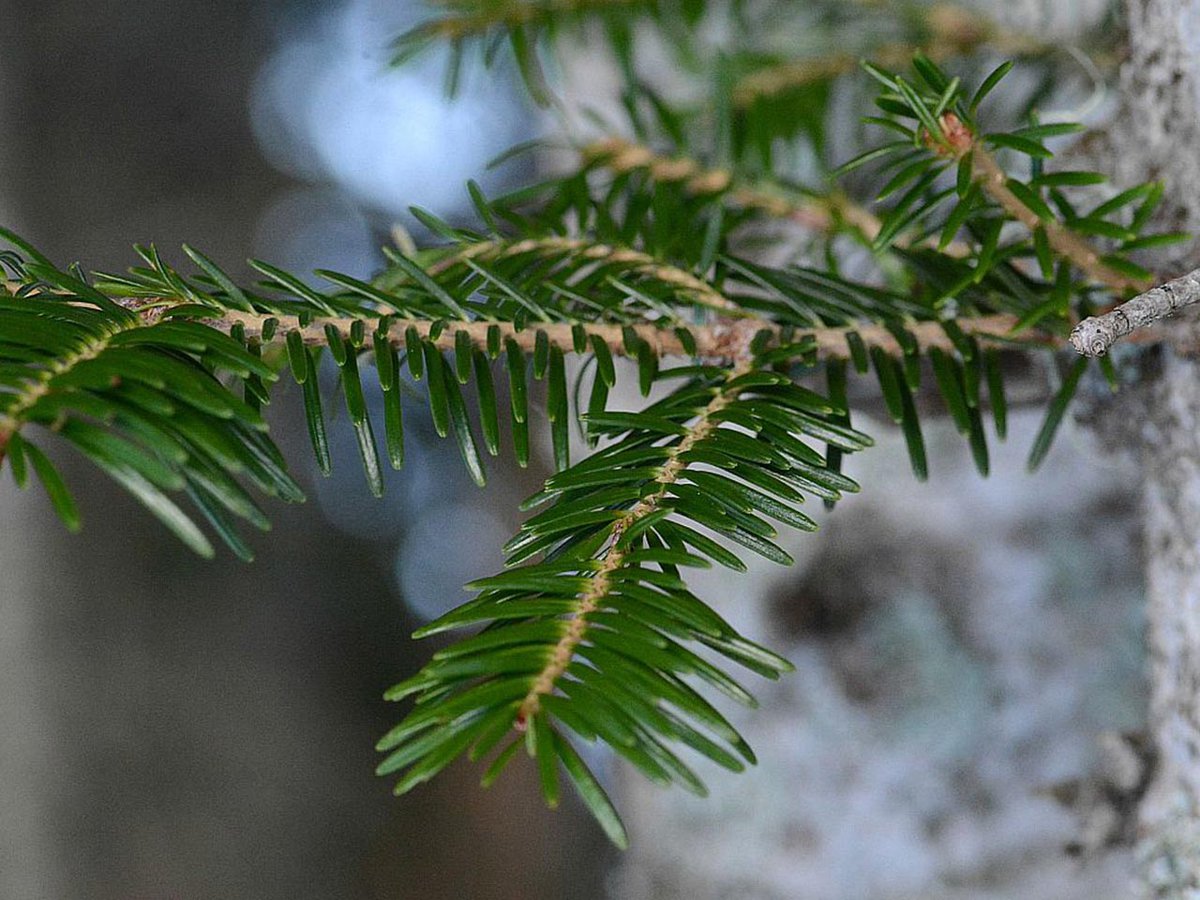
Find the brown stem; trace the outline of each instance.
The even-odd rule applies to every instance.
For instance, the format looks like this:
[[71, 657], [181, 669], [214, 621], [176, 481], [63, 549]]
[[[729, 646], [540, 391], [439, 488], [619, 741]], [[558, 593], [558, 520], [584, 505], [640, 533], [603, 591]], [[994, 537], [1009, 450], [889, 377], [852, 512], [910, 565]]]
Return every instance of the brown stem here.
[[1007, 212], [1032, 232], [1040, 228], [1045, 232], [1050, 247], [1057, 253], [1071, 262], [1095, 282], [1105, 285], [1117, 293], [1123, 293], [1128, 290], [1142, 291], [1150, 286], [1148, 281], [1130, 276], [1115, 270], [1101, 262], [1101, 252], [1056, 219], [1043, 220], [1007, 187], [1008, 175], [977, 138], [973, 138], [969, 150], [972, 155], [972, 167], [975, 179], [986, 193]]
[[[743, 319], [690, 328], [695, 344], [695, 356], [707, 362], [727, 362], [739, 358], [759, 331], [767, 331], [777, 338], [783, 333], [779, 325], [759, 320]], [[475, 348], [485, 348], [490, 327], [499, 327], [503, 339], [511, 338], [527, 353], [534, 349], [537, 331], [544, 331], [551, 343], [565, 349], [573, 346], [573, 325], [562, 323], [536, 324], [518, 332], [510, 323], [452, 322], [443, 329], [434, 342], [440, 350], [455, 350], [457, 332], [466, 332]], [[868, 348], [877, 347], [894, 356], [903, 352], [891, 331], [881, 325], [863, 324], [792, 330], [792, 341], [812, 338], [819, 358], [849, 358], [848, 334], [857, 333]], [[604, 341], [615, 355], [625, 355], [624, 328], [629, 327], [661, 357], [692, 356], [674, 332], [648, 324], [633, 325], [587, 324], [584, 330]], [[1009, 344], [1016, 317], [1006, 314], [999, 314], [958, 321], [963, 331], [987, 343]], [[349, 337], [355, 320], [348, 318], [316, 319], [303, 328], [295, 320], [280, 316], [279, 337], [297, 328], [306, 344], [321, 346], [327, 342], [325, 327], [330, 324], [343, 337]], [[954, 345], [939, 322], [908, 322], [905, 327], [923, 351], [935, 348], [953, 352]], [[210, 325], [228, 333], [234, 325], [241, 325], [247, 338], [260, 338], [265, 321], [273, 316], [230, 311], [221, 319], [208, 321]], [[424, 319], [393, 320], [387, 337], [394, 346], [403, 347], [406, 329], [412, 327], [424, 340], [434, 323]]]
[[683, 182], [686, 190], [695, 196], [729, 191], [729, 199], [737, 206], [762, 212], [773, 217], [793, 220], [805, 228], [817, 231], [830, 231], [834, 224], [830, 201], [822, 197], [803, 198], [784, 196], [780, 192], [756, 186], [735, 185], [733, 173], [724, 169], [707, 168], [698, 161], [684, 157], [667, 157], [658, 154], [648, 147], [614, 137], [590, 143], [581, 151], [585, 160], [599, 162], [616, 175], [644, 168], [657, 181], [667, 183]]

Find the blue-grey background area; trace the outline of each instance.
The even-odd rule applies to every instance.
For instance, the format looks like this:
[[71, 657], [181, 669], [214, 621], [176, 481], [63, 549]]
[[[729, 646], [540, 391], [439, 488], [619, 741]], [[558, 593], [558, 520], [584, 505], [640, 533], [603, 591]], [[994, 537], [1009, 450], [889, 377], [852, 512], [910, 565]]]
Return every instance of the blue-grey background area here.
[[[374, 743], [403, 710], [380, 699], [386, 687], [413, 671], [436, 646], [408, 639], [419, 617], [463, 600], [462, 583], [496, 569], [500, 546], [516, 525], [515, 504], [537, 478], [492, 465], [493, 487], [482, 493], [466, 478], [453, 445], [438, 442], [412, 402], [408, 467], [388, 480], [388, 498], [376, 503], [366, 492], [344, 411], [334, 414], [335, 475], [324, 482], [312, 466], [296, 390], [284, 390], [269, 412], [275, 431], [310, 499], [304, 506], [270, 505], [274, 531], [254, 538], [257, 562], [247, 567], [225, 554], [212, 563], [193, 558], [115, 487], [66, 454], [59, 454], [85, 514], [83, 534], [70, 537], [49, 515], [43, 497], [0, 484], [0, 899], [155, 898], [282, 900], [353, 898], [587, 898], [600, 896], [608, 849], [574, 803], [547, 814], [528, 770], [518, 765], [488, 793], [477, 790], [478, 769], [462, 765], [402, 801], [374, 773]], [[507, 79], [470, 79], [459, 103], [444, 103], [437, 57], [407, 72], [389, 74], [382, 60], [387, 38], [413, 20], [405, 4], [154, 0], [23, 0], [0, 5], [0, 215], [57, 261], [115, 270], [134, 262], [129, 244], [154, 241], [173, 260], [185, 240], [241, 273], [250, 254], [305, 271], [322, 265], [368, 276], [407, 201], [453, 216], [466, 198], [464, 184], [494, 154], [529, 135], [531, 115]]]

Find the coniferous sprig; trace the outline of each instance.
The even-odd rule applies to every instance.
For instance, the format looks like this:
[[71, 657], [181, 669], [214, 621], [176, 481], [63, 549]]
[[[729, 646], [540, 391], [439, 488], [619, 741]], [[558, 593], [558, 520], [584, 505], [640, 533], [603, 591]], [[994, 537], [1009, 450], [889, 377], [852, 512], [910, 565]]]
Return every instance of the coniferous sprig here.
[[808, 531], [817, 526], [799, 507], [806, 495], [833, 501], [855, 484], [831, 469], [813, 442], [851, 452], [869, 445], [869, 438], [837, 423], [838, 408], [765, 366], [782, 352], [792, 359], [807, 351], [798, 347], [772, 350], [729, 370], [691, 367], [659, 373], [659, 380], [685, 378], [684, 386], [640, 412], [589, 414], [589, 429], [614, 441], [585, 461], [552, 477], [527, 506], [552, 505], [527, 521], [507, 547], [510, 569], [474, 583], [478, 597], [417, 632], [426, 635], [485, 622], [485, 630], [440, 652], [418, 674], [388, 692], [393, 701], [416, 695], [414, 710], [380, 742], [382, 774], [405, 771], [395, 790], [401, 793], [430, 778], [463, 752], [478, 760], [507, 740], [482, 779], [490, 785], [523, 742], [537, 763], [546, 802], [556, 806], [560, 763], [613, 841], [624, 847], [625, 831], [602, 789], [572, 748], [569, 739], [603, 740], [651, 779], [705, 794], [703, 782], [677, 754], [682, 745], [734, 772], [755, 761], [752, 751], [729, 722], [684, 679], [692, 675], [743, 704], [754, 705], [748, 691], [686, 645], [700, 645], [769, 678], [791, 668], [785, 661], [738, 635], [723, 619], [688, 590], [679, 569], [720, 564], [741, 572], [745, 564], [711, 533], [777, 562], [788, 563], [768, 518]]
[[[970, 97], [939, 67], [918, 55], [915, 81], [869, 67], [884, 87], [879, 124], [902, 137], [843, 166], [883, 164], [882, 215], [857, 229], [881, 253], [878, 284], [844, 278], [832, 245], [820, 266], [768, 266], [741, 256], [733, 232], [771, 209], [773, 177], [735, 159], [726, 168], [698, 167], [611, 143], [574, 173], [491, 202], [470, 186], [485, 232], [470, 231], [418, 214], [444, 246], [410, 254], [390, 253], [387, 270], [372, 282], [321, 270], [322, 287], [257, 260], [261, 283], [244, 288], [199, 252], [184, 248], [198, 271], [185, 275], [147, 247], [129, 275], [87, 278], [78, 269], [60, 270], [13, 234], [0, 262], [14, 278], [0, 292], [0, 456], [23, 487], [34, 469], [68, 525], [79, 523], [70, 495], [28, 426], [56, 433], [120, 482], [198, 552], [211, 553], [207, 537], [175, 501], [184, 492], [239, 556], [251, 555], [234, 522], [268, 523], [249, 492], [300, 500], [258, 412], [285, 365], [303, 390], [309, 430], [321, 469], [331, 466], [318, 370], [326, 353], [333, 358], [370, 487], [382, 492], [382, 466], [361, 374], [372, 363], [382, 386], [386, 456], [395, 468], [403, 464], [403, 379], [424, 384], [435, 430], [454, 436], [473, 478], [484, 481], [481, 445], [495, 456], [506, 418], [517, 462], [529, 461], [532, 419], [544, 407], [558, 471], [529, 505], [540, 508], [507, 547], [510, 569], [474, 584], [478, 597], [424, 629], [424, 634], [484, 623], [484, 631], [444, 651], [390, 696], [418, 695], [415, 710], [381, 742], [383, 773], [401, 772], [400, 792], [427, 779], [464, 752], [481, 757], [509, 738], [484, 777], [490, 783], [524, 743], [537, 765], [548, 802], [557, 802], [560, 765], [618, 844], [626, 840], [618, 816], [570, 742], [600, 739], [653, 779], [703, 792], [703, 784], [676, 751], [685, 746], [732, 770], [754, 759], [741, 735], [685, 679], [697, 678], [746, 703], [750, 695], [697, 649], [716, 653], [771, 678], [788, 666], [743, 638], [689, 590], [679, 569], [716, 563], [740, 570], [742, 548], [787, 563], [768, 518], [806, 530], [814, 523], [797, 505], [807, 496], [832, 503], [855, 485], [840, 474], [841, 457], [870, 443], [850, 426], [846, 381], [852, 368], [877, 380], [888, 413], [903, 429], [917, 475], [927, 469], [917, 400], [923, 380], [931, 380], [982, 472], [988, 468], [985, 410], [1003, 438], [1006, 412], [999, 347], [1057, 347], [1073, 319], [1139, 286], [1149, 277], [1128, 255], [1179, 237], [1141, 234], [1162, 188], [1138, 186], [1084, 212], [1076, 190], [1101, 183], [1097, 173], [1045, 171], [1046, 141], [1075, 127], [1034, 122], [1016, 131], [983, 132], [976, 109], [1007, 71], [999, 68]], [[682, 388], [637, 413], [607, 409], [619, 353], [634, 359], [642, 394], [667, 379], [685, 379]], [[1079, 359], [1066, 372], [1030, 458], [1042, 459], [1088, 362]], [[590, 395], [572, 413], [567, 374], [571, 352], [592, 368]], [[733, 115], [719, 121], [716, 158], [747, 141], [746, 122]], [[578, 418], [595, 453], [572, 466], [568, 457], [569, 423]], [[661, 130], [685, 148], [687, 127], [653, 102]], [[828, 400], [796, 384], [824, 366]], [[1004, 169], [1010, 154], [1028, 159], [1028, 177]], [[479, 411], [466, 408], [472, 382]], [[830, 207], [830, 234], [843, 225]], [[670, 369], [669, 356], [692, 364]]]
[[14, 236], [3, 231], [5, 237], [20, 244], [28, 259], [8, 252], [2, 261], [25, 284], [13, 293], [0, 288], [0, 462], [7, 462], [19, 487], [25, 486], [29, 468], [39, 477], [60, 517], [72, 530], [80, 526], [79, 512], [55, 467], [22, 427], [37, 424], [58, 435], [125, 488], [193, 550], [208, 557], [213, 551], [208, 539], [171, 496], [184, 493], [239, 557], [253, 556], [234, 525], [239, 518], [265, 531], [270, 524], [239, 478], [264, 494], [295, 502], [304, 496], [288, 473], [257, 409], [258, 395], [244, 400], [231, 393], [218, 378], [225, 373], [261, 387], [277, 378], [275, 372], [241, 343], [192, 319], [200, 308], [182, 296], [177, 306], [150, 314], [117, 302], [87, 283], [80, 274], [61, 271]]
[[451, 56], [446, 75], [447, 93], [455, 95], [466, 49], [475, 45], [481, 50], [484, 63], [489, 67], [506, 44], [532, 98], [543, 106], [551, 100], [539, 53], [539, 44], [590, 23], [601, 24], [610, 47], [626, 71], [631, 72], [637, 26], [652, 21], [682, 36], [695, 28], [710, 6], [705, 0], [441, 0], [441, 11], [424, 23], [399, 36], [393, 43], [393, 65], [400, 65], [438, 43], [449, 43]]
[[[1068, 263], [1073, 301], [1099, 288], [1118, 295], [1146, 288], [1153, 276], [1128, 257], [1131, 252], [1188, 238], [1184, 235], [1141, 235], [1163, 193], [1161, 184], [1147, 183], [1122, 192], [1084, 212], [1072, 195], [1076, 189], [1088, 187], [1091, 194], [1108, 180], [1102, 173], [1083, 171], [1047, 171], [1046, 162], [1054, 157], [1045, 141], [1083, 130], [1077, 123], [1033, 123], [1010, 131], [984, 131], [977, 109], [1012, 68], [1007, 62], [991, 73], [972, 94], [925, 57], [916, 56], [913, 81], [868, 64], [866, 68], [885, 88], [875, 100], [888, 118], [872, 120], [899, 135], [899, 139], [873, 149], [840, 167], [840, 175], [868, 162], [883, 164], [890, 177], [877, 199], [893, 198], [874, 244], [882, 250], [904, 232], [915, 229], [945, 245], [963, 232], [970, 232], [979, 248], [974, 260], [977, 282], [995, 265], [1007, 260], [1029, 260], [1047, 282], [1056, 279], [1056, 262]], [[1016, 174], [1001, 164], [1000, 154], [1009, 154], [1026, 167], [1029, 175]], [[1027, 233], [1016, 239], [1000, 232], [1006, 222], [1019, 222]], [[1046, 310], [1065, 316], [1072, 311], [1069, 304], [1058, 310]]]
[[[954, 242], [969, 250], [948, 255], [921, 248], [902, 253], [918, 296], [942, 317], [961, 323], [972, 308], [999, 308], [1015, 316], [1013, 336], [1029, 335], [1034, 327], [1062, 339], [1075, 321], [1151, 284], [1151, 274], [1129, 257], [1133, 252], [1189, 239], [1186, 234], [1142, 234], [1162, 194], [1162, 184], [1148, 183], [1121, 191], [1083, 211], [1075, 193], [1085, 188], [1090, 195], [1108, 180], [1100, 172], [1048, 170], [1053, 155], [1045, 141], [1081, 131], [1075, 123], [1032, 123], [1014, 130], [985, 131], [977, 112], [1012, 67], [1010, 62], [998, 67], [972, 92], [920, 54], [913, 59], [914, 80], [866, 64], [867, 70], [884, 88], [875, 102], [887, 117], [869, 120], [899, 135], [897, 139], [867, 151], [840, 168], [840, 176], [868, 163], [881, 167], [886, 181], [877, 198], [887, 203], [874, 244], [877, 251], [891, 247], [904, 235], [911, 246], [944, 249]], [[970, 425], [971, 399], [981, 382], [1001, 386], [995, 362], [986, 357], [987, 371], [971, 375], [969, 365], [959, 390], [935, 358], [938, 385], [960, 430]], [[1045, 456], [1068, 403], [1088, 363], [1077, 358], [1066, 373], [1029, 457], [1034, 468]], [[1017, 174], [1005, 164], [1007, 155], [1027, 167], [1028, 175]], [[963, 364], [980, 357], [958, 342]], [[1106, 362], [1100, 367], [1112, 381], [1111, 365]]]
[[[24, 486], [29, 463], [43, 480], [63, 520], [75, 528], [80, 517], [61, 479], [40, 448], [21, 437], [25, 426], [42, 426], [68, 440], [166, 522], [193, 549], [210, 556], [210, 542], [170, 496], [183, 490], [239, 556], [251, 555], [231, 516], [265, 529], [268, 523], [238, 480], [243, 477], [267, 495], [302, 500], [259, 414], [283, 365], [303, 389], [309, 432], [322, 471], [331, 465], [318, 372], [325, 351], [335, 363], [368, 482], [377, 494], [383, 490], [381, 461], [361, 381], [360, 358], [373, 361], [383, 390], [386, 456], [396, 469], [403, 465], [402, 373], [425, 384], [434, 427], [443, 437], [453, 433], [470, 473], [481, 485], [486, 475], [462, 387], [474, 382], [482, 444], [492, 456], [500, 452], [500, 404], [506, 397], [514, 454], [523, 466], [530, 457], [529, 379], [547, 381], [547, 408], [557, 463], [566, 467], [570, 417], [564, 354], [572, 351], [599, 358], [604, 390], [615, 382], [614, 352], [636, 357], [646, 391], [663, 352], [695, 353], [698, 348], [680, 313], [724, 301], [710, 284], [637, 251], [581, 241], [471, 242], [427, 265], [394, 253], [392, 270], [382, 287], [329, 271], [318, 273], [335, 289], [324, 292], [267, 263], [252, 263], [267, 279], [253, 289], [239, 287], [205, 255], [187, 248], [200, 273], [188, 276], [166, 264], [153, 248], [138, 248], [146, 263], [124, 276], [104, 275], [90, 282], [81, 272], [63, 272], [13, 234], [3, 234], [16, 248], [1, 259], [16, 280], [4, 291], [0, 333], [0, 455]], [[494, 370], [503, 354], [507, 393], [496, 391]], [[264, 357], [268, 344], [282, 351]]]
[[[641, 390], [648, 393], [664, 354], [727, 360], [731, 352], [720, 326], [693, 325], [714, 316], [751, 316], [783, 344], [808, 332], [834, 368], [847, 356], [861, 369], [872, 360], [892, 412], [906, 429], [917, 473], [924, 475], [924, 451], [912, 396], [923, 355], [935, 359], [938, 383], [984, 470], [987, 452], [978, 414], [982, 366], [995, 393], [994, 361], [975, 343], [974, 333], [994, 343], [1006, 326], [985, 299], [957, 324], [943, 323], [930, 305], [813, 270], [777, 270], [721, 255], [709, 280], [643, 251], [584, 239], [557, 237], [506, 239], [459, 231], [427, 218], [453, 245], [411, 258], [393, 253], [392, 268], [374, 284], [327, 271], [318, 273], [335, 289], [324, 292], [264, 262], [251, 263], [266, 277], [255, 289], [239, 288], [206, 256], [187, 250], [200, 273], [189, 277], [167, 265], [153, 248], [139, 250], [146, 264], [123, 276], [102, 275], [93, 285], [42, 262], [32, 266], [12, 265], [26, 283], [14, 301], [24, 322], [35, 323], [55, 304], [86, 307], [114, 295], [139, 308], [129, 324], [140, 333], [159, 320], [181, 321], [192, 331], [196, 357], [220, 391], [218, 357], [202, 343], [214, 319], [256, 368], [232, 370], [245, 386], [234, 408], [247, 407], [249, 425], [262, 428], [256, 410], [284, 359], [303, 391], [310, 436], [322, 471], [331, 465], [317, 370], [326, 349], [337, 367], [368, 483], [377, 494], [384, 489], [373, 419], [362, 392], [360, 359], [373, 360], [383, 389], [386, 458], [397, 469], [404, 463], [400, 374], [424, 382], [435, 429], [444, 437], [453, 433], [469, 472], [482, 485], [485, 473], [480, 444], [491, 456], [501, 452], [501, 420], [507, 418], [515, 457], [524, 466], [530, 455], [530, 379], [547, 381], [546, 405], [557, 467], [568, 465], [570, 410], [565, 355], [574, 351], [598, 362], [587, 402], [575, 411], [602, 411], [615, 380], [614, 352], [636, 358]], [[227, 513], [209, 502], [202, 488], [188, 488], [203, 513], [240, 556], [250, 555]], [[140, 497], [166, 518], [195, 549], [211, 552], [199, 531], [166, 497], [144, 495]], [[25, 361], [9, 375], [14, 384], [37, 385], [47, 376], [47, 363], [70, 370], [76, 363], [68, 359]], [[29, 412], [25, 403], [12, 407], [3, 434], [15, 434], [24, 423], [62, 426], [41, 414], [49, 401]], [[588, 215], [608, 234], [626, 233], [627, 223], [593, 212]], [[462, 387], [475, 382], [479, 429], [473, 428]], [[163, 465], [158, 448], [131, 443], [145, 466]], [[258, 451], [283, 476], [279, 453], [260, 436]], [[262, 348], [275, 343], [287, 348], [269, 369], [263, 367]], [[113, 410], [94, 408], [93, 422], [120, 424]], [[263, 528], [266, 520], [241, 504], [234, 511]], [[643, 236], [658, 233], [652, 218], [633, 220]], [[236, 477], [242, 464], [221, 456], [225, 476]], [[494, 385], [501, 354], [508, 397]], [[167, 489], [185, 476], [178, 473], [160, 480]], [[87, 421], [64, 430], [69, 435], [90, 427]], [[68, 378], [60, 372], [49, 385], [54, 390]], [[298, 500], [300, 492], [290, 483], [284, 494]], [[992, 398], [1000, 423], [1004, 404]], [[705, 237], [706, 255], [716, 251]]]

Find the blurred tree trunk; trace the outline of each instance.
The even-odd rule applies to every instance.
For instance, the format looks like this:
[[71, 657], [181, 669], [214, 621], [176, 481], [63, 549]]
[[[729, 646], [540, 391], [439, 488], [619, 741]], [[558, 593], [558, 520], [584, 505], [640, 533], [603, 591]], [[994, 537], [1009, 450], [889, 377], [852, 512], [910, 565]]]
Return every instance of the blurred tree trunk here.
[[[1157, 772], [1140, 809], [1139, 850], [1149, 897], [1193, 897], [1200, 888], [1200, 364], [1194, 355], [1197, 327], [1194, 321], [1172, 323], [1178, 338], [1166, 356], [1143, 429], [1145, 486], [1144, 496], [1148, 642], [1152, 688], [1150, 726], [1158, 757]], [[1114, 158], [1130, 177], [1159, 177], [1167, 183], [1166, 224], [1196, 230], [1200, 216], [1200, 0], [1130, 0], [1129, 13], [1131, 55], [1123, 76], [1124, 113], [1119, 128], [1113, 129]], [[1180, 272], [1200, 264], [1200, 257], [1191, 245], [1185, 245], [1191, 256], [1166, 263]]]

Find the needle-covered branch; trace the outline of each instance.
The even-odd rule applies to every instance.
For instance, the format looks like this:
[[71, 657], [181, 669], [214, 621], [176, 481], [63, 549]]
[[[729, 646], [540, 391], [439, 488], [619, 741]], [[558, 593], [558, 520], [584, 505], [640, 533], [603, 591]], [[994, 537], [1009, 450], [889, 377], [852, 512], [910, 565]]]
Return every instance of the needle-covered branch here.
[[[743, 355], [756, 338], [764, 337], [776, 343], [786, 335], [790, 341], [810, 341], [818, 359], [850, 359], [851, 334], [869, 350], [877, 349], [899, 358], [905, 352], [892, 328], [871, 324], [817, 328], [787, 328], [767, 321], [743, 318], [689, 328], [690, 339], [681, 338], [677, 331], [652, 325], [621, 326], [598, 324], [582, 326], [566, 324], [539, 325], [517, 330], [509, 323], [470, 322], [446, 326], [427, 320], [408, 320], [389, 317], [385, 334], [390, 345], [403, 350], [410, 329], [443, 352], [459, 350], [465, 340], [471, 347], [483, 350], [499, 341], [503, 345], [511, 344], [531, 354], [542, 341], [569, 352], [576, 343], [580, 330], [587, 338], [586, 347], [594, 348], [596, 339], [605, 344], [613, 356], [637, 356], [630, 350], [628, 336], [631, 331], [659, 357], [693, 358], [711, 364], [729, 363]], [[285, 335], [295, 330], [307, 346], [323, 347], [329, 339], [330, 330], [349, 340], [356, 327], [376, 335], [375, 327], [353, 318], [314, 319], [304, 325], [284, 317], [231, 311], [206, 323], [226, 333], [238, 329], [246, 338], [260, 341], [268, 326], [275, 341], [282, 342]], [[999, 314], [963, 320], [957, 323], [964, 333], [996, 346], [1011, 345], [1016, 316]], [[956, 344], [939, 322], [912, 322], [906, 329], [921, 354], [936, 349], [953, 353]], [[1026, 339], [1052, 346], [1056, 340], [1047, 334]]]
[[[877, 238], [882, 227], [879, 217], [838, 191], [823, 193], [765, 183], [743, 184], [731, 170], [707, 167], [685, 156], [668, 156], [657, 153], [649, 147], [619, 138], [608, 138], [585, 146], [581, 154], [589, 164], [603, 166], [617, 176], [642, 169], [660, 183], [681, 183], [687, 193], [697, 196], [715, 195], [735, 208], [753, 211], [767, 217], [789, 221], [809, 231], [831, 235], [847, 228], [853, 229], [869, 243]], [[948, 255], [961, 258], [969, 254], [969, 249], [961, 241], [952, 241], [942, 250]], [[903, 249], [911, 245], [906, 235], [899, 235], [893, 244]]]
[[[386, 267], [369, 281], [324, 269], [304, 278], [255, 259], [256, 284], [240, 285], [201, 252], [184, 248], [194, 267], [182, 272], [149, 247], [128, 274], [87, 276], [77, 266], [60, 270], [18, 237], [0, 229], [0, 264], [11, 279], [0, 286], [0, 465], [23, 487], [36, 475], [68, 526], [80, 516], [42, 441], [59, 441], [111, 476], [196, 552], [211, 556], [210, 530], [245, 560], [253, 553], [240, 528], [270, 526], [256, 498], [303, 499], [260, 413], [287, 371], [300, 391], [316, 464], [327, 475], [333, 463], [325, 410], [333, 397], [344, 403], [369, 489], [384, 493], [383, 466], [404, 467], [406, 421], [420, 401], [434, 432], [454, 441], [473, 480], [485, 483], [485, 459], [509, 445], [517, 465], [529, 465], [542, 423], [554, 472], [523, 508], [538, 508], [506, 546], [507, 569], [472, 585], [477, 597], [422, 629], [422, 635], [480, 624], [484, 629], [446, 648], [387, 696], [416, 705], [381, 742], [381, 774], [398, 774], [398, 793], [425, 782], [460, 755], [494, 756], [483, 781], [494, 781], [522, 744], [534, 760], [545, 798], [554, 806], [564, 772], [616, 844], [627, 841], [620, 819], [572, 742], [601, 740], [653, 780], [704, 794], [704, 784], [677, 751], [683, 746], [735, 772], [755, 760], [745, 739], [696, 688], [697, 679], [750, 706], [754, 698], [718, 664], [723, 659], [772, 678], [790, 666], [743, 636], [689, 589], [680, 569], [718, 564], [742, 571], [741, 549], [787, 564], [776, 524], [812, 531], [816, 522], [799, 507], [809, 498], [832, 504], [857, 486], [840, 471], [843, 457], [872, 443], [851, 424], [849, 378], [873, 378], [886, 413], [900, 428], [917, 478], [929, 471], [922, 424], [933, 394], [986, 475], [990, 441], [1007, 433], [1004, 350], [1055, 351], [1078, 316], [1149, 282], [1130, 254], [1178, 237], [1141, 234], [1163, 189], [1138, 185], [1081, 213], [1073, 188], [1103, 183], [1098, 173], [1044, 170], [1045, 140], [1075, 127], [1034, 123], [1010, 132], [984, 132], [974, 114], [1005, 68], [986, 78], [972, 97], [925, 56], [917, 56], [915, 81], [870, 68], [884, 86], [873, 123], [900, 136], [844, 165], [883, 164], [877, 215], [828, 194], [774, 190], [773, 131], [743, 133], [753, 116], [727, 107], [733, 78], [723, 80], [714, 166], [650, 151], [649, 144], [688, 148], [687, 127], [647, 89], [627, 104], [653, 106], [661, 131], [632, 122], [640, 144], [611, 140], [588, 148], [582, 169], [491, 201], [469, 184], [482, 231], [467, 230], [414, 210], [441, 246], [384, 250]], [[507, 31], [528, 79], [537, 35], [553, 35], [553, 21], [601, 16], [626, 54], [634, 53], [626, 13], [705, 15], [704, 2], [451, 0], [441, 34], [458, 47], [485, 13], [488, 42]], [[875, 264], [840, 253], [846, 241], [818, 240], [805, 264], [760, 262], [746, 236], [759, 214], [793, 221], [833, 239], [848, 225], [876, 251]], [[1200, 273], [1137, 297], [1074, 338], [1092, 350], [1200, 296]], [[1066, 370], [1032, 449], [1031, 466], [1043, 459], [1089, 362], [1079, 358]], [[643, 398], [632, 411], [609, 405], [618, 378], [633, 377]], [[1028, 158], [1028, 179], [1005, 168], [1010, 151]]]
[[[987, 194], [1033, 234], [1042, 229], [1052, 250], [1074, 264], [1094, 281], [1106, 286], [1118, 294], [1147, 287], [1147, 279], [1119, 271], [1102, 261], [1104, 253], [1057, 219], [1044, 217], [1025, 200], [1020, 199], [1011, 187], [1012, 179], [980, 141], [973, 138], [964, 144], [960, 157], [969, 155], [975, 178]], [[961, 129], [961, 123], [950, 114], [942, 115], [941, 123], [945, 133], [952, 134]]]
[[[656, 783], [679, 785], [703, 797], [705, 784], [678, 753], [683, 746], [735, 773], [756, 762], [751, 748], [729, 721], [694, 687], [694, 678], [747, 706], [755, 699], [723, 669], [729, 661], [772, 679], [792, 666], [741, 636], [716, 612], [688, 589], [681, 570], [721, 565], [743, 572], [746, 564], [724, 541], [784, 564], [791, 559], [777, 544], [772, 520], [808, 531], [817, 526], [799, 507], [806, 494], [831, 501], [858, 488], [811, 445], [820, 441], [849, 453], [867, 447], [869, 439], [839, 423], [836, 405], [769, 370], [753, 352], [729, 370], [695, 367], [662, 371], [662, 380], [685, 378], [685, 384], [639, 413], [589, 414], [588, 428], [610, 440], [595, 456], [552, 477], [525, 506], [542, 507], [507, 545], [509, 568], [472, 584], [479, 596], [417, 632], [420, 636], [486, 623], [484, 630], [438, 653], [419, 673], [388, 691], [389, 700], [417, 699], [412, 711], [379, 742], [381, 774], [401, 773], [395, 792], [407, 792], [465, 753], [473, 760], [490, 755], [507, 738], [483, 776], [485, 786], [496, 778], [522, 743], [536, 761], [543, 794], [551, 806], [558, 804], [560, 763], [615, 844], [626, 845], [625, 828], [598, 783], [576, 757], [563, 752], [569, 733], [575, 740], [603, 741]], [[702, 658], [691, 647], [716, 652]]]
[[[1006, 57], [1048, 52], [1050, 45], [1038, 38], [1004, 29], [975, 10], [950, 3], [936, 3], [915, 13], [918, 31], [911, 40], [888, 42], [861, 52], [839, 52], [787, 61], [760, 69], [742, 78], [735, 87], [733, 97], [736, 105], [746, 107], [757, 101], [818, 82], [828, 81], [856, 70], [864, 56], [882, 67], [895, 68], [906, 65], [916, 53], [922, 53], [936, 62], [967, 55], [985, 45]], [[903, 19], [903, 4], [888, 4], [887, 12], [895, 16], [898, 5]]]

